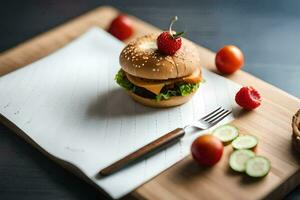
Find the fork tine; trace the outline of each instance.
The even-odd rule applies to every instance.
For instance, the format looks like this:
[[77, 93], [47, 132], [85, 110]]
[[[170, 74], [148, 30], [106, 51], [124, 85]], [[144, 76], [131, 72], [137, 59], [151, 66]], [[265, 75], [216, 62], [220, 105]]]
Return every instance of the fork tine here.
[[207, 123], [211, 123], [221, 116], [229, 110], [223, 109], [221, 111], [216, 114], [212, 117], [210, 117], [210, 119], [205, 120]]
[[222, 109], [220, 110], [209, 117], [203, 120], [207, 122], [209, 121], [213, 118], [217, 116], [221, 113], [225, 111], [225, 109]]
[[209, 122], [210, 124], [211, 122], [211, 126], [215, 125], [216, 124], [222, 120], [226, 117], [231, 113], [232, 113], [232, 111], [226, 110], [226, 112], [225, 112]]
[[203, 117], [198, 120], [205, 120], [205, 118], [209, 117], [222, 108], [223, 107], [218, 107], [217, 109], [209, 113]]

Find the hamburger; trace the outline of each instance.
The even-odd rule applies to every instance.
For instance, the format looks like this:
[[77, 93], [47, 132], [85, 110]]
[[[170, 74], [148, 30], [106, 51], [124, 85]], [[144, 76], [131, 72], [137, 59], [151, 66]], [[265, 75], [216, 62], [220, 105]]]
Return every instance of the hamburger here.
[[[136, 101], [144, 105], [154, 107], [170, 107], [183, 104], [190, 100], [197, 90], [202, 79], [201, 72], [200, 61], [197, 50], [193, 43], [183, 38], [180, 38], [180, 48], [172, 53], [166, 54], [166, 51], [162, 51], [158, 46], [161, 46], [159, 42], [161, 36], [164, 32], [161, 35], [153, 34], [143, 36], [129, 43], [122, 51], [119, 58], [121, 68], [118, 72], [115, 77], [116, 82], [122, 87], [125, 88], [129, 95]], [[165, 33], [170, 34], [170, 32]]]

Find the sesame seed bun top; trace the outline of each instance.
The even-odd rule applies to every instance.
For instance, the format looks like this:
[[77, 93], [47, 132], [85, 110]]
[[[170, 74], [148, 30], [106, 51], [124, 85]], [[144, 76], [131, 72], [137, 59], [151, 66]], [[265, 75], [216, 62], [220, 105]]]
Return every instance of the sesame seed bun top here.
[[190, 75], [197, 69], [200, 68], [200, 62], [197, 49], [191, 42], [183, 38], [182, 39], [182, 45], [180, 49], [172, 56], [161, 54], [157, 48], [156, 41], [158, 34], [152, 34], [143, 36], [129, 43], [122, 51], [119, 58], [120, 64], [123, 70], [128, 73], [134, 76], [147, 79], [162, 80], [173, 78], [178, 78]]

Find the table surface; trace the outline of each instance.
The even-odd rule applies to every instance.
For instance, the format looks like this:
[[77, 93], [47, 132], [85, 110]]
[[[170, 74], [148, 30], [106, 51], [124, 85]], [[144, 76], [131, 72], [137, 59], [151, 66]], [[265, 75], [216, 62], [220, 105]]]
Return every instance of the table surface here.
[[[12, 0], [2, 0], [0, 4], [0, 20], [1, 24], [0, 35], [0, 52], [1, 52], [73, 18], [101, 5], [111, 5], [125, 12], [136, 16], [162, 29], [166, 29], [171, 16], [178, 15], [180, 21], [176, 25], [177, 30], [186, 30], [186, 37], [214, 51], [226, 44], [235, 44], [242, 49], [246, 57], [246, 62], [244, 70], [278, 87], [299, 98], [300, 94], [299, 86], [300, 82], [300, 58], [298, 54], [300, 43], [300, 14], [299, 9], [300, 1], [261, 0], [253, 1], [213, 1], [209, 0], [181, 1], [164, 2], [160, 0], [120, 1], [79, 0], [75, 1], [67, 0], [48, 0], [43, 1], [33, 0], [20, 1]], [[48, 159], [6, 128], [0, 124], [0, 199], [100, 199], [104, 198], [97, 190], [60, 167]], [[286, 199], [300, 199], [300, 187], [286, 197]]]

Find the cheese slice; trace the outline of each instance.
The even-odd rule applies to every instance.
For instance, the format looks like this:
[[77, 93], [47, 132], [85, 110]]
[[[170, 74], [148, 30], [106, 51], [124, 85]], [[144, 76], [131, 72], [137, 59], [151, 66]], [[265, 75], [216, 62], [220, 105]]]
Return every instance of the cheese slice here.
[[130, 82], [137, 86], [142, 87], [148, 90], [157, 95], [159, 94], [162, 88], [166, 85], [174, 84], [174, 83], [183, 81], [189, 83], [194, 83], [192, 84], [199, 83], [201, 80], [201, 70], [199, 69], [189, 76], [174, 79], [162, 80], [150, 80], [137, 77], [131, 75], [127, 73], [126, 72], [126, 76]]
[[161, 89], [165, 86], [166, 82], [164, 81], [150, 81], [130, 75], [127, 73], [126, 72], [126, 76], [130, 82], [137, 86], [142, 87], [148, 90], [157, 95], [160, 93]]
[[166, 84], [157, 84], [153, 85], [148, 85], [143, 87], [148, 90], [157, 95], [161, 93], [160, 92], [165, 85]]

